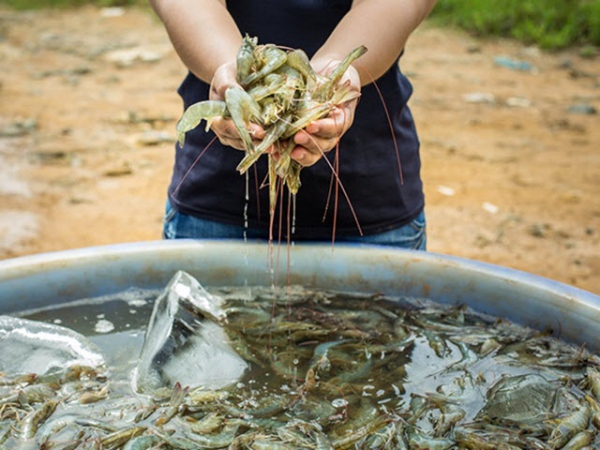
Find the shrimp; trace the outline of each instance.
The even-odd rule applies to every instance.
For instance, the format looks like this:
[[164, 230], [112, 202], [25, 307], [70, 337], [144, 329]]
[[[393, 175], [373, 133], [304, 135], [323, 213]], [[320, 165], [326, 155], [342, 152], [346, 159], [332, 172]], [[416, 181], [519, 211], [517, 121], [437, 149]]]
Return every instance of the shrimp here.
[[337, 85], [346, 71], [352, 63], [366, 53], [367, 49], [365, 46], [360, 46], [350, 52], [350, 53], [331, 73], [325, 80], [316, 87], [312, 97], [320, 101], [328, 101], [333, 95], [335, 86]]
[[100, 440], [101, 448], [110, 449], [115, 449], [121, 447], [135, 437], [139, 436], [146, 431], [146, 427], [138, 426], [134, 426], [136, 427], [127, 428], [110, 434], [101, 439]]
[[287, 122], [291, 116], [288, 115], [267, 130], [264, 138], [256, 148], [252, 151], [247, 152], [245, 158], [241, 161], [237, 167], [237, 169], [241, 174], [245, 173], [248, 168], [252, 166], [261, 155], [269, 148], [276, 143], [287, 128]]
[[48, 400], [38, 409], [33, 411], [26, 416], [23, 422], [21, 433], [24, 439], [29, 439], [33, 438], [40, 424], [46, 421], [54, 412], [58, 404], [55, 400]]
[[600, 373], [598, 370], [588, 366], [586, 373], [586, 379], [585, 383], [591, 391], [595, 399], [600, 403]]
[[251, 73], [252, 67], [255, 63], [254, 52], [257, 45], [257, 37], [250, 37], [246, 34], [238, 51], [236, 58], [237, 80], [240, 82], [248, 77]]
[[160, 437], [156, 435], [144, 435], [133, 438], [123, 446], [123, 450], [144, 450], [160, 448], [158, 446], [163, 443]]
[[163, 415], [156, 420], [156, 425], [162, 426], [169, 422], [179, 411], [189, 391], [189, 386], [182, 388], [181, 384], [178, 381], [173, 388], [172, 395], [169, 404], [170, 405]]
[[584, 448], [588, 446], [592, 441], [594, 435], [592, 431], [586, 430], [580, 432], [571, 438], [562, 448], [562, 450], [579, 450]]
[[261, 68], [257, 71], [253, 72], [240, 81], [242, 86], [248, 86], [273, 72], [284, 64], [287, 59], [287, 53], [284, 51], [273, 45], [265, 45], [258, 48], [255, 52], [255, 57], [258, 62], [262, 62]]
[[348, 89], [348, 85], [342, 85], [342, 87], [331, 95], [330, 102], [322, 103], [309, 98], [304, 100], [299, 108], [300, 112], [295, 121], [290, 124], [285, 134], [281, 135], [283, 139], [290, 138], [309, 124], [314, 121], [328, 116], [331, 112], [337, 106], [356, 99], [360, 96], [359, 92]]
[[[231, 118], [243, 144], [246, 153], [236, 169], [242, 175], [264, 154], [268, 154], [269, 213], [272, 227], [278, 196], [284, 192], [278, 188], [285, 186], [292, 195], [296, 194], [301, 186], [300, 177], [302, 166], [290, 158], [294, 146], [292, 137], [312, 122], [328, 116], [337, 106], [357, 99], [361, 93], [351, 88], [350, 83], [339, 83], [343, 75], [352, 63], [367, 51], [366, 47], [361, 46], [352, 51], [328, 76], [315, 73], [305, 52], [300, 49], [286, 50], [272, 44], [258, 45], [257, 40], [246, 35], [236, 57], [236, 76], [239, 84], [230, 86], [225, 93], [225, 101], [204, 101], [191, 105], [184, 113], [177, 125], [178, 141], [183, 146], [186, 133], [199, 125], [205, 119], [207, 131], [215, 117], [227, 117]], [[260, 143], [255, 144], [248, 129], [250, 121], [265, 128], [265, 136]], [[336, 168], [328, 162], [337, 180]]]
[[558, 422], [557, 426], [551, 434], [549, 442], [555, 448], [561, 448], [572, 438], [577, 434], [587, 428], [589, 424], [591, 416], [591, 411], [590, 406], [582, 403], [579, 408], [571, 414]]
[[304, 51], [300, 49], [296, 49], [287, 54], [287, 65], [292, 68], [298, 71], [307, 79], [309, 83], [316, 83], [317, 79], [317, 76], [313, 69], [311, 65], [308, 57]]
[[245, 90], [238, 86], [233, 85], [226, 89], [225, 98], [227, 109], [240, 136], [247, 151], [254, 152], [254, 145], [250, 133], [246, 127], [246, 124], [253, 119], [259, 119], [261, 114], [260, 106]]
[[201, 102], [196, 103], [187, 108], [183, 115], [176, 125], [176, 129], [179, 143], [183, 147], [185, 140], [185, 134], [199, 125], [202, 120], [206, 120], [206, 130], [208, 130], [214, 118], [223, 116], [227, 110], [227, 104], [223, 101], [206, 100]]
[[296, 194], [301, 184], [300, 181], [300, 172], [303, 166], [302, 166], [296, 161], [291, 158], [291, 152], [295, 147], [295, 143], [291, 140], [289, 140], [283, 151], [280, 151], [278, 160], [275, 165], [275, 170], [277, 174], [285, 183], [288, 189], [291, 194]]
[[[264, 78], [264, 83], [256, 85], [249, 89], [248, 93], [253, 97], [255, 101], [260, 102], [268, 97], [270, 97], [279, 92], [286, 82], [287, 78], [284, 74], [276, 73], [271, 73]], [[264, 109], [264, 104], [262, 110], [263, 121], [267, 122], [264, 118], [265, 114]]]
[[362, 426], [357, 428], [347, 435], [333, 440], [332, 445], [334, 449], [345, 449], [354, 447], [357, 442], [364, 438], [377, 432], [391, 422], [391, 417], [381, 415], [376, 417], [368, 423]]

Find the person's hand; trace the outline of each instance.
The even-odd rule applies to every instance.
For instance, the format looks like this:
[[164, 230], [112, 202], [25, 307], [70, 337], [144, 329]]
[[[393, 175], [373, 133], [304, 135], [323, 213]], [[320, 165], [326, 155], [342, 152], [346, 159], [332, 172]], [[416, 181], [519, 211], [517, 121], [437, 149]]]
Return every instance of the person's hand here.
[[[221, 65], [216, 71], [211, 82], [211, 87], [209, 95], [209, 100], [217, 100], [224, 101], [227, 88], [234, 85], [239, 85], [236, 78], [236, 61]], [[211, 128], [215, 133], [223, 145], [227, 145], [239, 150], [245, 150], [244, 144], [233, 122], [230, 118], [216, 117], [211, 124]], [[264, 137], [264, 130], [260, 125], [250, 122], [247, 127], [255, 145], [259, 143]]]
[[[331, 151], [337, 144], [344, 133], [349, 129], [353, 122], [357, 101], [361, 87], [359, 74], [355, 68], [350, 66], [340, 81], [341, 84], [348, 83], [351, 89], [357, 93], [356, 98], [335, 106], [327, 117], [312, 122], [293, 137], [296, 146], [291, 153], [291, 157], [303, 166], [310, 166], [314, 164], [327, 152]], [[327, 73], [337, 66], [338, 61], [330, 61], [326, 64], [312, 62], [317, 71], [322, 65], [321, 73]]]

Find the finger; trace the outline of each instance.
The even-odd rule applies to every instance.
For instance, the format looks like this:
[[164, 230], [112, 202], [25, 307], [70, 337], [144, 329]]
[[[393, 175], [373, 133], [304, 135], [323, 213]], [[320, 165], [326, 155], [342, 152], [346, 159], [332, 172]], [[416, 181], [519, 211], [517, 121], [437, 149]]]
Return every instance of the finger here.
[[[221, 137], [233, 139], [240, 139], [239, 133], [232, 119], [215, 118], [211, 125], [211, 129], [217, 134]], [[259, 140], [264, 138], [264, 129], [260, 126], [254, 123], [249, 123], [246, 127], [253, 138]]]
[[265, 135], [265, 131], [263, 127], [255, 123], [252, 122], [247, 125], [247, 128], [253, 140], [258, 141], [264, 139]]
[[[242, 142], [240, 135], [234, 123], [231, 119], [215, 118], [211, 125], [211, 129], [215, 132], [222, 144], [232, 146], [239, 149], [244, 149], [244, 145], [240, 146], [239, 142]], [[263, 128], [259, 125], [254, 123], [249, 123], [247, 128], [255, 144], [257, 144], [264, 138], [265, 132]]]
[[292, 150], [290, 154], [291, 158], [299, 163], [304, 167], [308, 167], [314, 165], [322, 156], [322, 154], [317, 155], [308, 151], [305, 147], [297, 146]]
[[211, 128], [214, 132], [222, 145], [232, 147], [238, 150], [245, 150], [244, 144], [240, 137], [231, 120], [227, 120], [218, 118], [220, 119], [215, 119], [211, 125]]
[[322, 137], [319, 135], [307, 133], [306, 131], [299, 131], [294, 138], [294, 142], [300, 146], [304, 147], [310, 153], [318, 157], [331, 150], [336, 144], [338, 140], [337, 136], [332, 138]]
[[334, 108], [328, 117], [325, 118], [318, 121], [319, 125], [318, 130], [314, 133], [321, 137], [328, 138], [334, 138], [339, 137], [347, 131], [352, 122], [352, 115], [344, 108]]
[[240, 139], [235, 139], [225, 138], [219, 137], [219, 141], [220, 141], [222, 145], [226, 146], [231, 147], [238, 150], [245, 150], [244, 144], [242, 140]]
[[[303, 148], [308, 152], [316, 154], [320, 152], [321, 147], [319, 142], [317, 142], [317, 137], [307, 132], [302, 130], [297, 133], [294, 137], [294, 143]], [[296, 156], [300, 157], [303, 153], [298, 151]]]
[[[349, 116], [345, 114], [345, 112], [338, 108], [335, 108], [333, 112], [328, 117], [311, 122], [303, 131], [309, 134], [315, 138], [324, 139], [330, 139], [334, 140], [342, 136], [345, 132], [350, 127], [351, 123]], [[302, 144], [308, 143], [305, 137], [302, 142], [297, 141], [297, 143]]]

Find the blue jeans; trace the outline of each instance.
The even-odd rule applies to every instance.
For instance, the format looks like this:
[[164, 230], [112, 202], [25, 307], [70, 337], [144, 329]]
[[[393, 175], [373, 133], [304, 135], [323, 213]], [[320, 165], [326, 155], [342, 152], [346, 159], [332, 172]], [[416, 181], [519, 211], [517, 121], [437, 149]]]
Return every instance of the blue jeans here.
[[[198, 239], [231, 239], [268, 240], [269, 236], [268, 231], [248, 228], [198, 218], [185, 214], [177, 212], [167, 200], [163, 226], [163, 239], [181, 239], [185, 238]], [[408, 249], [419, 250], [426, 250], [426, 224], [425, 215], [422, 211], [421, 214], [411, 222], [401, 227], [377, 234], [361, 236], [336, 236], [335, 242], [348, 242], [391, 246]], [[331, 236], [317, 239], [311, 239], [312, 242], [322, 242], [331, 241]]]

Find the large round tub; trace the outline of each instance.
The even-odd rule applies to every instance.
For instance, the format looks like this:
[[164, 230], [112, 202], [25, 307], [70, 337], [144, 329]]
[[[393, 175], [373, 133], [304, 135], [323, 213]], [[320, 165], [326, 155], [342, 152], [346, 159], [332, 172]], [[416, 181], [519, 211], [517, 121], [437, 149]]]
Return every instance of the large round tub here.
[[233, 241], [202, 241], [178, 240], [135, 243], [95, 247], [28, 256], [0, 261], [0, 314], [8, 314], [58, 303], [111, 294], [133, 287], [162, 289], [178, 270], [184, 270], [206, 286], [238, 286], [300, 284], [315, 288], [365, 292], [376, 292], [392, 296], [423, 297], [446, 304], [465, 304], [480, 312], [490, 314], [539, 329], [549, 330], [565, 340], [583, 345], [594, 351], [600, 351], [600, 296], [538, 276], [489, 264], [439, 254], [366, 246], [337, 244], [278, 246], [271, 246], [261, 243]]

